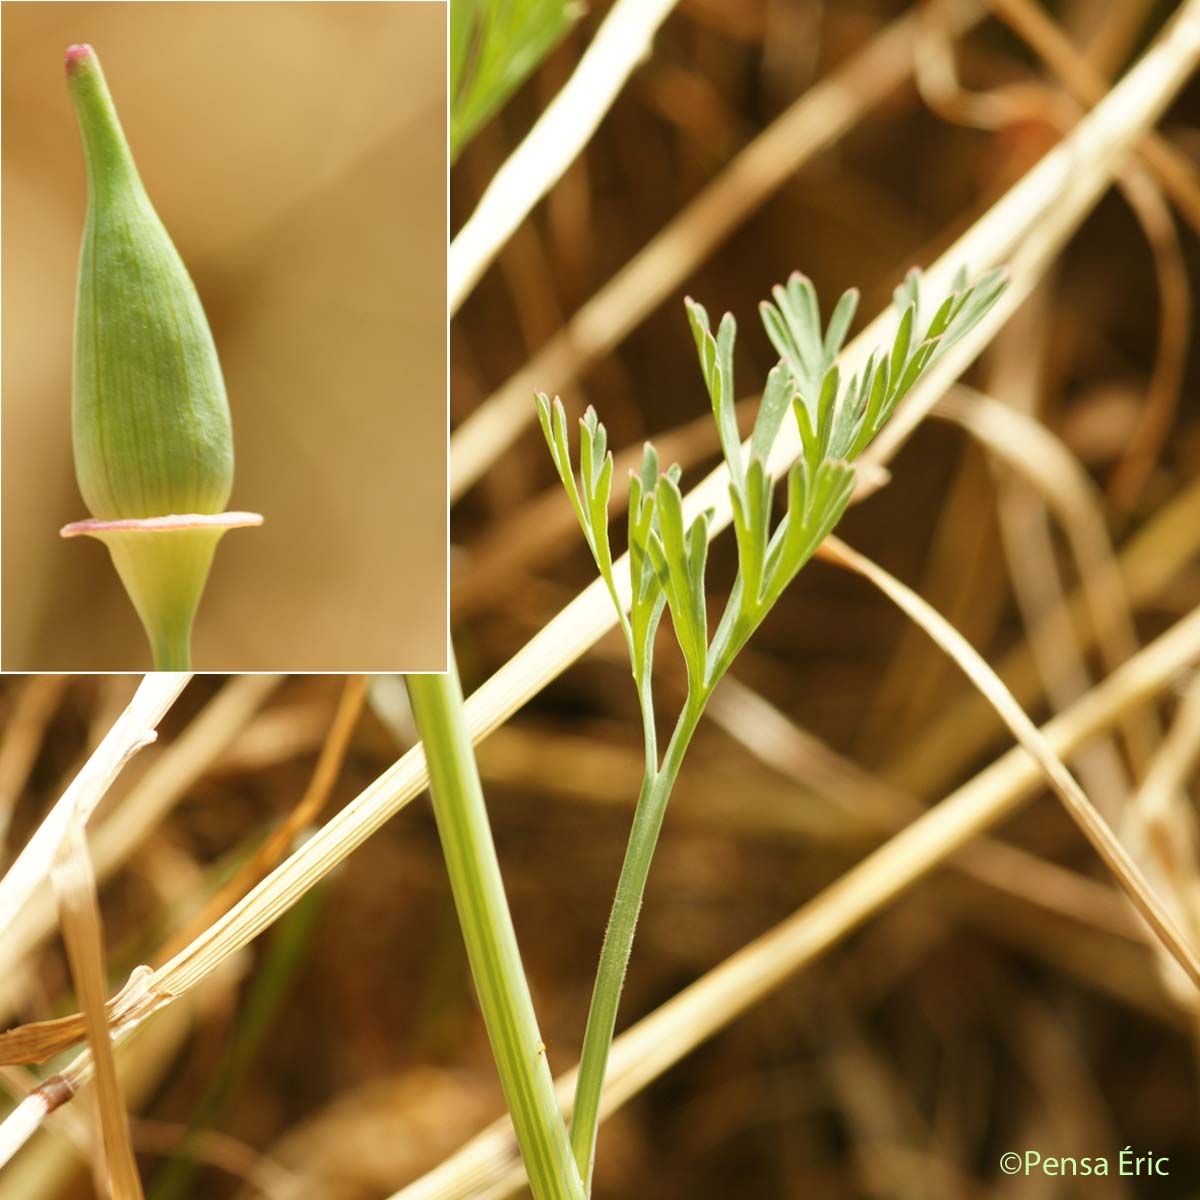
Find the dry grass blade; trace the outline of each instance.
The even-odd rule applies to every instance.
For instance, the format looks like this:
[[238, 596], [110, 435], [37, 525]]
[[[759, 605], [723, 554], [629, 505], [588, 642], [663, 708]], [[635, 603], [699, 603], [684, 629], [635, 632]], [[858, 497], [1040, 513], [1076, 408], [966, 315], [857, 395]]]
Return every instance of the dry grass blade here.
[[1038, 729], [998, 677], [962, 635], [921, 598], [873, 562], [852, 549], [833, 536], [822, 545], [819, 555], [864, 577], [886, 595], [950, 655], [995, 708], [1019, 742], [1036, 761], [1067, 810], [1177, 963], [1200, 991], [1200, 960], [1140, 871], [1138, 867]]
[[[1190, 682], [1175, 718], [1160, 749], [1145, 776], [1127, 815], [1126, 832], [1142, 845], [1156, 875], [1167, 888], [1180, 921], [1193, 938], [1200, 938], [1200, 833], [1195, 812], [1187, 800], [1185, 784], [1200, 757], [1200, 676]], [[1179, 981], [1176, 972], [1167, 975], [1168, 984], [1174, 987]]]
[[266, 769], [319, 750], [326, 739], [329, 726], [328, 704], [319, 698], [277, 705], [258, 714], [211, 764], [211, 769], [218, 773], [249, 773]]
[[1176, 718], [1159, 752], [1144, 779], [1135, 799], [1134, 808], [1147, 820], [1157, 820], [1177, 805], [1187, 779], [1200, 757], [1200, 677], [1190, 683]]
[[955, 422], [983, 444], [999, 460], [1026, 479], [1044, 497], [1067, 536], [1081, 577], [1081, 588], [1106, 665], [1111, 670], [1136, 652], [1138, 646], [1130, 602], [1102, 512], [1099, 495], [1085, 469], [1057, 436], [1031, 416], [966, 385], [958, 384], [939, 402], [934, 414]]
[[1143, 229], [1151, 248], [1158, 285], [1160, 309], [1157, 355], [1138, 422], [1107, 487], [1111, 500], [1119, 510], [1128, 510], [1137, 501], [1156, 465], [1180, 399], [1188, 353], [1192, 343], [1192, 295], [1177, 227], [1161, 190], [1147, 171], [1132, 169], [1124, 173], [1121, 190]]
[[1126, 59], [1142, 33], [1154, 7], [1154, 0], [1125, 0], [1122, 4], [1112, 6], [1104, 13], [1104, 22], [1094, 30], [1083, 53], [1090, 66], [1105, 78], [1110, 78]]
[[80, 1013], [74, 1013], [65, 1017], [29, 1022], [0, 1033], [0, 1064], [6, 1067], [44, 1062], [65, 1047], [72, 1045], [86, 1035], [86, 1026]]
[[[986, 0], [992, 11], [1035, 50], [1059, 77], [1078, 102], [1089, 106], [1100, 102], [1108, 90], [1105, 80], [1072, 45], [1070, 41], [1046, 11], [1027, 0]], [[1200, 179], [1195, 166], [1170, 143], [1156, 133], [1148, 132], [1139, 146], [1139, 152], [1195, 231], [1200, 232]]]
[[[68, 1145], [71, 1152], [83, 1161], [89, 1161], [97, 1135], [91, 1115], [82, 1107], [78, 1109], [65, 1108], [57, 1112], [52, 1119], [54, 1132], [61, 1140], [64, 1150]], [[38, 1075], [27, 1067], [6, 1066], [0, 1070], [0, 1085], [7, 1094], [15, 1099], [23, 1098], [33, 1092], [40, 1083]]]
[[14, 708], [5, 725], [3, 742], [0, 746], [0, 850], [6, 838], [13, 810], [35, 760], [46, 726], [57, 707], [69, 678], [65, 676], [35, 676], [29, 678], [20, 689]]
[[[1048, 505], [1067, 536], [1090, 615], [1092, 629], [1104, 663], [1110, 671], [1136, 652], [1138, 644], [1131, 603], [1108, 531], [1099, 496], [1087, 472], [1065, 445], [1035, 418], [960, 383], [939, 404], [936, 414], [952, 419], [983, 444], [996, 459], [1029, 482]], [[1074, 627], [1067, 604], [1030, 633], [1030, 645], [1036, 659], [1039, 643], [1053, 639], [1062, 642]], [[1134, 764], [1145, 763], [1159, 734], [1151, 717], [1131, 723], [1127, 733]]]
[[[623, 1033], [615, 1040], [606, 1080], [603, 1113], [608, 1116], [675, 1063], [976, 838], [1010, 816], [1036, 792], [1043, 778], [1041, 768], [1019, 747], [1013, 748], [866, 858], [786, 920], [758, 938]], [[1200, 662], [1200, 611], [1184, 619], [1097, 686], [1077, 704], [1048, 723], [1041, 732], [1056, 755], [1066, 755], [1166, 687], [1178, 673]], [[397, 1193], [391, 1200], [497, 1200], [518, 1191], [524, 1181], [509, 1123], [506, 1118], [494, 1123], [438, 1168]], [[568, 1106], [575, 1086], [573, 1070], [558, 1079], [559, 1098]]]
[[157, 725], [191, 678], [187, 673], [157, 673], [145, 677], [128, 705], [30, 839], [0, 882], [0, 935], [9, 927], [38, 884], [48, 875], [59, 847], [73, 818], [85, 823], [122, 768], [136, 752], [154, 740]]
[[50, 1096], [43, 1085], [27, 1096], [8, 1114], [0, 1128], [0, 1166], [6, 1165], [16, 1153], [41, 1126], [48, 1114], [71, 1095], [65, 1089], [57, 1096]]
[[87, 846], [83, 814], [82, 809], [73, 814], [51, 872], [58, 899], [62, 930], [77, 994], [84, 1016], [93, 1067], [104, 1154], [96, 1163], [98, 1176], [102, 1164], [107, 1173], [105, 1190], [116, 1200], [140, 1200], [143, 1195], [131, 1143], [128, 1118], [118, 1077], [106, 1012], [107, 989], [103, 932], [95, 881]]
[[109, 877], [153, 828], [157, 827], [171, 807], [196, 783], [221, 751], [235, 738], [283, 681], [283, 675], [265, 673], [231, 676], [224, 685], [116, 809], [94, 833], [93, 856], [100, 879]]
[[[1119, 550], [1118, 561], [1123, 587], [1132, 607], [1154, 600], [1191, 567], [1200, 548], [1200, 480], [1190, 484], [1159, 509], [1146, 525]], [[997, 729], [994, 711], [971, 689], [933, 718], [886, 772], [889, 778], [914, 794], [928, 794], [944, 787], [993, 741]], [[1000, 661], [996, 670], [1019, 699], [1035, 700], [1038, 693], [1038, 672], [1029, 647], [1023, 643]], [[1091, 627], [1087, 619], [1092, 607], [1085, 595], [1079, 590], [1069, 600], [1071, 622], [1085, 629]]]
[[[1081, 465], [1053, 438], [1065, 487], [1055, 488], [1049, 477], [1056, 475], [1043, 438], [1033, 445], [1042, 452], [1039, 468], [1027, 474], [1010, 467], [1024, 456], [1010, 437], [1008, 454], [990, 454], [997, 512], [1007, 578], [1052, 711], [1061, 711], [1089, 689], [1093, 678], [1081, 644], [1083, 637], [1070, 621], [1064, 577], [1054, 541], [1051, 512], [1067, 533], [1085, 593], [1091, 599], [1098, 591], [1076, 546], [1090, 534], [1101, 537], [1102, 557], [1097, 564], [1106, 582], [1113, 583], [1114, 630], [1127, 631], [1133, 643], [1109, 668], [1136, 650], [1137, 643], [1130, 610], [1114, 563], [1101, 505]], [[990, 357], [989, 387], [999, 406], [1024, 417], [1026, 426], [1039, 427], [1036, 415], [1048, 361], [1052, 308], [1052, 277], [1034, 293], [1022, 315], [994, 343]], [[1100, 739], [1083, 749], [1072, 764], [1083, 787], [1109, 821], [1119, 812], [1131, 787], [1129, 772], [1114, 739]], [[1133, 764], [1143, 763], [1154, 746], [1154, 725], [1144, 730], [1130, 729], [1128, 739]], [[1047, 498], [1047, 489], [1058, 496], [1067, 491], [1077, 503], [1064, 509]], [[1097, 637], [1104, 637], [1105, 622], [1096, 627]]]
[[343, 686], [337, 709], [322, 746], [314, 772], [301, 799], [240, 869], [208, 902], [202, 910], [164, 946], [157, 958], [160, 963], [170, 959], [246, 894], [290, 849], [298, 835], [316, 819], [325, 806], [335, 784], [364, 704], [368, 679], [365, 675], [349, 676]]
[[914, 52], [914, 81], [923, 100], [930, 109], [946, 120], [992, 130], [1039, 117], [1044, 106], [1038, 87], [1025, 84], [1011, 84], [986, 91], [971, 91], [961, 86], [956, 55], [954, 19], [961, 6], [953, 0], [930, 0], [920, 8], [920, 26]]
[[474, 212], [450, 246], [447, 270], [450, 316], [456, 312], [486, 268], [540, 198], [555, 183], [586, 144], [627, 79], [647, 54], [656, 31], [679, 0], [617, 0], [566, 86], [546, 108], [529, 134], [496, 174]]

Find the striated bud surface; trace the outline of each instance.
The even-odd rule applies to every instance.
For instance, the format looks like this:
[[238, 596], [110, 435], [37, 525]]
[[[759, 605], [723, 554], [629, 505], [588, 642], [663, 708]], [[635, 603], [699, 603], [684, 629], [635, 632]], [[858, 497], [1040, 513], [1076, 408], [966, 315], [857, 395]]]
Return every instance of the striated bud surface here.
[[76, 473], [83, 499], [95, 519], [107, 520], [221, 512], [229, 498], [233, 474], [232, 430], [223, 380], [212, 336], [192, 280], [145, 192], [119, 122], [97, 56], [90, 46], [71, 46], [66, 55], [67, 78], [85, 150], [89, 200], [81, 255], [76, 312], [72, 415]]

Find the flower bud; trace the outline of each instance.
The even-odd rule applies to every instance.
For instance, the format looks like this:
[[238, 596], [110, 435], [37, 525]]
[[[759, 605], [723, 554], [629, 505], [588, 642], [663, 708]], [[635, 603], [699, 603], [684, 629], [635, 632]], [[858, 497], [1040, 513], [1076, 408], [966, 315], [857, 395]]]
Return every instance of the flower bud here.
[[145, 192], [121, 128], [97, 56], [89, 46], [74, 46], [66, 53], [67, 77], [84, 144], [89, 195], [77, 294], [73, 396], [73, 424], [76, 471], [83, 499], [94, 517], [105, 520], [221, 511], [229, 497], [233, 474], [232, 430], [223, 380], [212, 336], [192, 280]]
[[62, 536], [91, 535], [104, 541], [148, 633], [159, 669], [186, 669], [191, 625], [218, 539], [231, 526], [262, 523], [258, 514], [223, 513], [233, 480], [232, 428], [222, 375], [211, 333], [192, 280], [147, 196], [127, 144], [95, 52], [89, 45], [70, 46], [65, 57], [68, 86], [83, 139], [89, 198], [80, 263], [76, 310], [72, 410], [74, 458], [80, 492], [94, 519], [66, 526]]

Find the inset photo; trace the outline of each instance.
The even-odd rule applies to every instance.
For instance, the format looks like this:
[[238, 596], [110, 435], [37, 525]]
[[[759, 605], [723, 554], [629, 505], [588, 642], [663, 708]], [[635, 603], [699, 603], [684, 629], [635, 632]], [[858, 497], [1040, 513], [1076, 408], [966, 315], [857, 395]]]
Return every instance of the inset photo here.
[[2, 545], [0, 666], [6, 671], [437, 672], [446, 669], [448, 624], [446, 248], [447, 244], [446, 4], [440, 0], [374, 3], [5, 3], [2, 7]]

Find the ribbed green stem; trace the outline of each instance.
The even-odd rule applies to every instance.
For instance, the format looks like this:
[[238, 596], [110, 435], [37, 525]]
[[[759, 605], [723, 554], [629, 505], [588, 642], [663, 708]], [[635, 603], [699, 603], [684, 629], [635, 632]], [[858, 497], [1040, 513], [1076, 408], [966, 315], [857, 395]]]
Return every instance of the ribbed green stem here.
[[436, 821], [475, 985], [519, 1147], [535, 1200], [583, 1200], [584, 1194], [555, 1092], [521, 960], [503, 885], [473, 750], [465, 725], [461, 687], [452, 657], [446, 675], [407, 675], [406, 681], [416, 724], [425, 747]]
[[685, 753], [700, 718], [704, 699], [689, 699], [673, 734], [661, 767], [649, 759], [643, 782], [603, 944], [585, 1034], [572, 1112], [571, 1143], [577, 1169], [584, 1182], [585, 1194], [590, 1191], [604, 1080], [623, 986], [648, 875], [668, 802]]
[[152, 643], [153, 667], [155, 671], [191, 671], [190, 636], [190, 628], [179, 636], [156, 638]]

